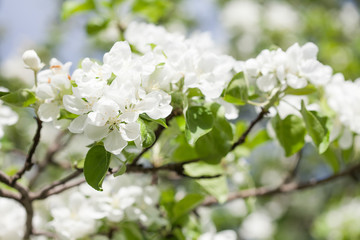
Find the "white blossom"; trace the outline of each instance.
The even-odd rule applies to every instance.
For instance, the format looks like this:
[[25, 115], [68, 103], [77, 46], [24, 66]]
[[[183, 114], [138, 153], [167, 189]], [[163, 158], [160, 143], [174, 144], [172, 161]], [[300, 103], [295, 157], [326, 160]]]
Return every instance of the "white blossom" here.
[[37, 54], [34, 50], [28, 50], [26, 51], [25, 51], [22, 57], [24, 62], [26, 66], [27, 67], [31, 69], [36, 72], [37, 72], [43, 68], [44, 66], [44, 65], [41, 61]]
[[12, 240], [22, 239], [24, 232], [25, 223], [26, 215], [25, 209], [18, 203], [11, 199], [0, 198], [0, 212], [1, 216], [0, 221], [0, 239], [14, 239]]
[[269, 92], [278, 86], [282, 89], [289, 87], [296, 89], [305, 88], [310, 82], [316, 86], [322, 86], [330, 81], [332, 74], [332, 69], [328, 66], [324, 65], [317, 60], [316, 57], [318, 50], [317, 46], [312, 43], [308, 43], [300, 47], [297, 43], [288, 48], [286, 52], [280, 49], [269, 51], [271, 50], [263, 50], [256, 58], [248, 60], [242, 63], [242, 68], [249, 81], [255, 83], [258, 89], [263, 92]]

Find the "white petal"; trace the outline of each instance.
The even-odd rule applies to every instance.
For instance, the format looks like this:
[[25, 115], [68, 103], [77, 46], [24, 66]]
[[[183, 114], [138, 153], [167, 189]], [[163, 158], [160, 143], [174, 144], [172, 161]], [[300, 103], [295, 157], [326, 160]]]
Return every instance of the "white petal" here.
[[269, 74], [271, 75], [266, 75], [262, 76], [257, 79], [256, 83], [258, 87], [261, 91], [266, 92], [271, 91], [276, 85], [277, 81], [273, 74]]
[[171, 105], [167, 105], [159, 107], [158, 107], [154, 109], [151, 111], [146, 111], [146, 113], [150, 118], [155, 119], [166, 118], [171, 112], [173, 108]]
[[58, 119], [60, 120], [55, 119], [53, 122], [53, 124], [56, 129], [65, 130], [67, 128], [68, 128], [69, 125], [71, 121], [68, 119]]
[[59, 106], [57, 104], [53, 103], [43, 103], [45, 104], [41, 104], [38, 110], [38, 114], [41, 121], [45, 122], [49, 122], [55, 120], [59, 116], [60, 112]]
[[85, 134], [89, 139], [97, 141], [100, 140], [108, 135], [108, 126], [102, 126], [100, 127], [89, 124], [86, 124], [85, 129], [84, 127], [84, 132]]
[[123, 138], [127, 141], [132, 141], [139, 137], [140, 135], [140, 126], [138, 123], [134, 122], [126, 124], [121, 124], [120, 127], [120, 131]]
[[79, 115], [81, 115], [88, 112], [88, 106], [85, 101], [72, 95], [65, 95], [63, 98], [63, 103], [66, 110], [72, 113]]
[[318, 48], [314, 43], [308, 42], [310, 43], [306, 43], [303, 47], [302, 45], [303, 58], [306, 59], [316, 59], [316, 57], [318, 52]]
[[90, 112], [88, 115], [89, 121], [92, 125], [99, 126], [104, 126], [108, 120], [109, 118], [105, 115], [98, 112]]
[[75, 133], [81, 133], [83, 132], [86, 125], [87, 115], [84, 114], [74, 119], [70, 124], [69, 128], [68, 128], [70, 132]]
[[51, 99], [55, 97], [55, 93], [53, 88], [49, 85], [51, 84], [43, 83], [45, 84], [39, 84], [36, 89], [36, 95], [42, 99]]
[[298, 77], [292, 74], [287, 74], [287, 82], [289, 86], [295, 89], [298, 89], [306, 87], [307, 83], [307, 80], [301, 77]]
[[127, 146], [127, 141], [126, 141], [123, 139], [121, 133], [116, 130], [114, 130], [108, 135], [104, 141], [104, 145], [106, 150], [116, 155], [121, 153], [120, 152]]

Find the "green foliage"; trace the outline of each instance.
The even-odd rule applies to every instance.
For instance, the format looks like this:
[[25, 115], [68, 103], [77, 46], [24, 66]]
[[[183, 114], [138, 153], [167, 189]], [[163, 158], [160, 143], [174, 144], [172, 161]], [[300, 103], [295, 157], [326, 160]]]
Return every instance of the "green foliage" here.
[[95, 17], [96, 18], [92, 18], [87, 24], [86, 27], [86, 31], [89, 35], [93, 35], [97, 34], [103, 30], [107, 27], [110, 21], [111, 20], [107, 18]]
[[202, 106], [192, 106], [187, 109], [186, 114], [186, 122], [185, 135], [188, 141], [191, 145], [195, 144], [198, 139], [202, 136], [206, 134], [211, 131], [212, 128], [214, 123], [214, 118], [211, 111], [206, 108]]
[[284, 149], [287, 157], [292, 155], [298, 152], [303, 147], [305, 143], [304, 139], [306, 132], [304, 123], [301, 118], [294, 115], [289, 115], [284, 119], [282, 120], [279, 115], [276, 115], [271, 122], [276, 134], [278, 140], [281, 145]]
[[308, 84], [306, 87], [299, 89], [295, 89], [290, 87], [286, 88], [285, 93], [285, 94], [290, 95], [308, 95], [312, 93], [314, 93], [319, 90], [313, 85]]
[[82, 12], [89, 11], [95, 9], [96, 6], [94, 0], [85, 0], [80, 2], [78, 1], [74, 1], [70, 0], [64, 2], [62, 8], [61, 16], [63, 20], [67, 20], [67, 19], [75, 14], [81, 13]]
[[248, 97], [248, 88], [247, 83], [245, 79], [244, 74], [243, 72], [239, 72], [233, 77], [225, 91], [224, 100], [230, 103], [232, 103], [238, 105], [242, 105], [246, 104]]
[[205, 161], [209, 163], [216, 164], [220, 162], [221, 158], [225, 156], [229, 151], [231, 147], [233, 138], [233, 130], [231, 124], [224, 118], [224, 113], [221, 109], [219, 104], [215, 103], [210, 105], [210, 109], [214, 117], [214, 122], [212, 130], [208, 134], [204, 135], [198, 139], [195, 145], [195, 149], [199, 156]]
[[173, 206], [172, 212], [172, 216], [171, 221], [174, 223], [180, 219], [183, 216], [187, 214], [196, 207], [204, 200], [204, 196], [200, 194], [192, 193], [191, 193], [187, 195]]
[[159, 119], [154, 119], [150, 118], [147, 114], [143, 113], [145, 114], [141, 114], [140, 117], [145, 120], [152, 122], [154, 122], [166, 128], [168, 127], [166, 123], [166, 120], [161, 118]]
[[109, 169], [110, 161], [111, 154], [105, 150], [104, 146], [102, 145], [94, 145], [94, 146], [90, 148], [86, 156], [84, 166], [84, 175], [87, 182], [91, 187], [98, 191], [102, 191], [102, 184], [108, 170]]
[[215, 197], [221, 203], [227, 200], [228, 188], [226, 178], [223, 174], [224, 174], [224, 170], [221, 165], [208, 164], [204, 162], [198, 162], [189, 164], [184, 165], [185, 173], [192, 177], [209, 176], [223, 175], [216, 178], [208, 179], [200, 179], [196, 181], [208, 194]]
[[302, 102], [301, 107], [301, 113], [305, 122], [306, 128], [308, 133], [311, 137], [318, 148], [320, 154], [324, 153], [327, 149], [330, 143], [329, 140], [330, 132], [328, 131], [327, 124], [328, 119], [326, 117], [322, 117], [318, 116], [318, 113], [314, 111], [308, 111], [305, 106], [304, 102]]
[[35, 94], [31, 91], [27, 89], [21, 89], [14, 92], [4, 93], [6, 92], [1, 92], [1, 96], [0, 99], [5, 102], [14, 106], [21, 107], [26, 107], [36, 102], [36, 98]]
[[145, 148], [149, 147], [155, 142], [156, 138], [155, 134], [152, 128], [149, 127], [149, 123], [144, 120], [143, 121], [140, 117], [138, 120], [138, 122], [140, 125], [140, 131], [142, 142], [142, 146]]
[[148, 21], [156, 23], [157, 22], [165, 15], [169, 12], [173, 5], [172, 1], [166, 0], [135, 0], [132, 7], [132, 12], [140, 14], [145, 17]]

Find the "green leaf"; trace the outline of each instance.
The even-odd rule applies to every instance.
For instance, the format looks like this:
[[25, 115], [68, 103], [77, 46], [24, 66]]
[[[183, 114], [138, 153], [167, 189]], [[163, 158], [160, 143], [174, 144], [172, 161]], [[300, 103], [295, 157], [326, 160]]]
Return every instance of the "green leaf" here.
[[172, 7], [173, 5], [172, 1], [166, 0], [135, 0], [133, 4], [132, 9], [133, 13], [138, 13], [147, 18], [150, 22], [154, 22], [155, 23], [159, 21], [161, 17], [165, 16], [169, 11]]
[[173, 210], [173, 215], [172, 222], [176, 222], [179, 218], [188, 213], [196, 207], [204, 200], [204, 196], [200, 194], [192, 193], [191, 193], [187, 195], [182, 199], [174, 205]]
[[183, 135], [179, 135], [175, 140], [178, 145], [177, 147], [172, 154], [172, 158], [171, 159], [176, 162], [182, 162], [188, 160], [194, 159], [198, 157], [196, 150], [195, 151], [194, 147], [190, 146], [184, 135], [182, 134]]
[[1, 92], [0, 90], [0, 97], [4, 97], [2, 96], [9, 94], [11, 92]]
[[233, 77], [225, 91], [224, 100], [230, 103], [236, 104], [239, 105], [245, 105], [248, 98], [248, 89], [246, 81], [243, 72], [239, 72]]
[[307, 95], [313, 93], [317, 91], [317, 88], [315, 86], [311, 85], [308, 85], [304, 88], [298, 89], [294, 89], [290, 87], [289, 87], [285, 90], [285, 94], [288, 95]]
[[154, 131], [150, 128], [146, 122], [140, 118], [139, 117], [138, 122], [140, 125], [140, 130], [141, 138], [143, 142], [142, 141], [142, 146], [145, 148], [149, 147], [155, 142], [156, 138]]
[[105, 146], [100, 145], [96, 145], [89, 149], [89, 150], [86, 156], [84, 166], [84, 172], [85, 178], [88, 184], [96, 190], [98, 191], [102, 191], [102, 184], [108, 170], [109, 169], [111, 153], [107, 152], [104, 147]]
[[9, 104], [20, 107], [26, 107], [36, 102], [36, 98], [35, 94], [31, 91], [27, 89], [21, 89], [14, 92], [11, 92], [7, 94], [0, 97], [1, 100]]
[[288, 115], [283, 121], [277, 114], [272, 120], [272, 125], [275, 131], [278, 140], [281, 145], [284, 149], [287, 157], [292, 155], [296, 153], [301, 150], [305, 143], [304, 139], [306, 132], [304, 123], [301, 118], [294, 115]]
[[76, 1], [65, 1], [62, 7], [62, 9], [61, 16], [64, 21], [73, 15], [78, 13], [95, 9], [96, 5], [95, 6], [94, 0], [86, 0], [82, 2]]
[[211, 131], [212, 128], [214, 123], [214, 118], [211, 111], [210, 111], [206, 108], [202, 106], [192, 106], [187, 109], [186, 114], [186, 122], [185, 135], [189, 143], [192, 145], [202, 136]]
[[338, 157], [335, 151], [330, 146], [323, 154], [323, 155], [325, 158], [326, 162], [330, 165], [334, 172], [338, 172], [340, 169], [340, 163], [338, 159]]
[[327, 149], [329, 146], [330, 142], [329, 138], [330, 134], [326, 126], [328, 120], [326, 117], [322, 117], [318, 116], [318, 113], [314, 111], [307, 111], [307, 110], [303, 101], [302, 100], [301, 109], [301, 113], [305, 122], [306, 127], [308, 134], [312, 137], [313, 141], [318, 148], [320, 154], [324, 153]]
[[62, 109], [60, 111], [60, 115], [59, 119], [74, 119], [78, 117], [80, 115], [77, 115], [67, 111], [68, 110]]
[[169, 128], [168, 127], [166, 123], [166, 120], [161, 118], [159, 119], [154, 119], [150, 118], [147, 114], [143, 113], [145, 114], [141, 114], [140, 117], [143, 119], [148, 121], [157, 123], [165, 128]]
[[233, 139], [233, 130], [231, 124], [225, 119], [223, 110], [218, 103], [213, 103], [210, 108], [214, 117], [214, 124], [212, 130], [208, 134], [204, 135], [198, 139], [195, 145], [196, 151], [201, 158], [208, 163], [215, 164], [219, 163], [222, 157], [224, 157], [229, 151], [231, 147]]
[[108, 25], [110, 21], [109, 19], [99, 18], [101, 17], [97, 17], [92, 19], [87, 23], [86, 28], [86, 32], [90, 35], [94, 35], [105, 29]]
[[[210, 179], [200, 179], [196, 181], [207, 193], [214, 197], [221, 203], [227, 200], [228, 191], [228, 187], [227, 182], [225, 176], [221, 176], [216, 178]], [[184, 167], [185, 173], [190, 176], [194, 177], [207, 176], [211, 176], [222, 175], [224, 174], [224, 170], [222, 166], [218, 164], [216, 165], [212, 164], [208, 164], [204, 162], [195, 162], [197, 163], [185, 164]]]
[[127, 168], [125, 163], [123, 163], [120, 168], [117, 172], [113, 174], [115, 178], [116, 177], [122, 175], [126, 172]]

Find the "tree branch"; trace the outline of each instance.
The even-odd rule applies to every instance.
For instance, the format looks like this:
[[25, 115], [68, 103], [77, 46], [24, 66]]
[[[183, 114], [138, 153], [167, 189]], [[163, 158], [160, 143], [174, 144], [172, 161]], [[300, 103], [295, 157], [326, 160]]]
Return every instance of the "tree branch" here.
[[[44, 199], [51, 195], [55, 194], [54, 191], [58, 191], [61, 192], [66, 190], [67, 189], [62, 190], [62, 188], [69, 188], [68, 182], [69, 182], [82, 174], [82, 170], [78, 170], [74, 172], [60, 180], [54, 182], [48, 186], [45, 187], [37, 193], [33, 194], [32, 193], [31, 200], [37, 200]], [[71, 185], [71, 186], [75, 187], [77, 185]], [[83, 182], [84, 182], [82, 178], [82, 182], [80, 184]], [[61, 186], [61, 188], [59, 188], [57, 187]]]
[[[249, 189], [245, 190], [235, 193], [229, 194], [226, 202], [232, 201], [236, 199], [242, 199], [251, 197], [268, 196], [278, 194], [286, 193], [294, 191], [301, 190], [318, 186], [322, 184], [328, 183], [346, 176], [350, 176], [360, 170], [360, 164], [358, 164], [345, 170], [341, 172], [327, 177], [322, 179], [314, 179], [301, 183], [291, 182], [293, 183], [284, 183], [279, 186], [275, 188], [259, 187], [261, 188]], [[202, 205], [205, 206], [210, 206], [218, 203], [214, 197], [209, 197], [205, 199]]]
[[33, 165], [32, 158], [38, 145], [40, 141], [40, 134], [42, 127], [42, 121], [37, 117], [36, 116], [37, 128], [36, 132], [34, 136], [32, 145], [29, 151], [25, 162], [23, 167], [12, 177], [11, 181], [11, 185], [14, 185], [18, 179], [19, 180], [22, 177], [25, 172], [30, 170], [31, 169]]
[[29, 188], [32, 188], [35, 183], [40, 176], [44, 169], [50, 164], [52, 164], [56, 165], [58, 164], [54, 162], [54, 158], [55, 154], [65, 147], [67, 146], [67, 145], [70, 141], [70, 139], [68, 139], [63, 143], [61, 142], [65, 134], [65, 132], [60, 132], [56, 138], [54, 142], [48, 149], [45, 155], [44, 160], [38, 163], [37, 166], [36, 172], [29, 182]]
[[256, 118], [252, 121], [247, 129], [241, 136], [231, 147], [230, 151], [234, 150], [236, 147], [244, 143], [247, 137], [253, 128], [257, 123], [261, 121], [268, 112], [268, 111], [263, 108], [262, 109], [261, 111]]

